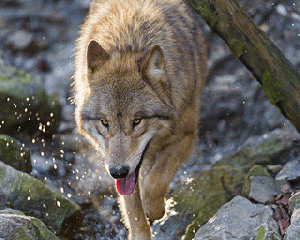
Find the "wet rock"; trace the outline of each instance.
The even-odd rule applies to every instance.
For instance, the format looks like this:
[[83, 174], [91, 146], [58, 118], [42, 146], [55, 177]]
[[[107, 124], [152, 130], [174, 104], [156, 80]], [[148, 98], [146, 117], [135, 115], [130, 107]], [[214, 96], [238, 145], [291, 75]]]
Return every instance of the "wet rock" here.
[[278, 180], [298, 180], [300, 177], [300, 164], [299, 160], [293, 160], [295, 161], [288, 162], [278, 174], [277, 174], [275, 179]]
[[68, 237], [72, 236], [74, 230], [78, 229], [82, 222], [82, 217], [81, 208], [76, 204], [64, 197], [46, 187], [44, 183], [36, 179], [25, 173], [20, 172], [7, 165], [0, 162], [0, 195], [4, 196], [6, 200], [6, 205], [13, 206], [13, 208], [22, 211], [27, 215], [39, 218], [46, 224], [50, 226], [53, 232], [60, 235]]
[[32, 217], [25, 216], [25, 214], [19, 211], [11, 209], [0, 210], [0, 239], [28, 240], [56, 240], [60, 239], [46, 227], [46, 225], [36, 218]]
[[30, 173], [32, 170], [31, 162], [30, 157], [30, 151], [28, 151], [24, 146], [23, 147], [19, 141], [7, 135], [0, 135], [0, 161], [4, 162], [4, 163], [9, 165], [20, 171], [28, 173]]
[[52, 134], [58, 126], [60, 118], [60, 113], [61, 109], [60, 104], [56, 98], [48, 96], [42, 88], [38, 85], [35, 82], [28, 73], [22, 72], [15, 69], [14, 67], [4, 64], [4, 61], [0, 57], [0, 103], [1, 107], [0, 118], [0, 132], [8, 133], [21, 132], [25, 131], [31, 134], [38, 132], [48, 134]]
[[201, 227], [197, 232], [195, 236], [195, 240], [206, 240], [213, 239], [217, 240], [228, 239], [249, 239], [253, 238], [258, 239], [273, 239], [280, 240], [282, 239], [278, 231], [279, 227], [277, 223], [272, 217], [273, 213], [271, 207], [252, 203], [247, 199], [240, 196], [237, 196], [220, 208], [214, 216], [210, 219], [208, 223]]

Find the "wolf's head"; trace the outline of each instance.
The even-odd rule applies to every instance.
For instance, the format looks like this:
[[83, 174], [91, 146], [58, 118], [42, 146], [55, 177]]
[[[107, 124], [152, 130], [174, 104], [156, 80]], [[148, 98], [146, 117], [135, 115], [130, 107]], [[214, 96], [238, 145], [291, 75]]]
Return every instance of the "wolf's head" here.
[[90, 90], [80, 113], [81, 119], [77, 121], [82, 134], [86, 135], [97, 150], [98, 149], [105, 157], [105, 165], [108, 172], [113, 178], [117, 179], [117, 188], [120, 194], [127, 195], [133, 192], [138, 175], [139, 168], [142, 163], [143, 157], [152, 139], [160, 135], [162, 136], [171, 131], [170, 121], [175, 115], [170, 95], [170, 86], [167, 80], [165, 72], [165, 62], [163, 53], [160, 47], [156, 45], [146, 51], [137, 53], [112, 51], [108, 52], [101, 47], [96, 41], [90, 41], [87, 51], [88, 77]]

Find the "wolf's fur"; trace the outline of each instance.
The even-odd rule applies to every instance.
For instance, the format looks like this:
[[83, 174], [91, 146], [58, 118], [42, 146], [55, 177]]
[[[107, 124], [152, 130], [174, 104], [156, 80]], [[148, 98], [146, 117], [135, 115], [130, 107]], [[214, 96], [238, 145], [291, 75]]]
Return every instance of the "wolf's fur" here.
[[75, 116], [79, 132], [87, 137], [97, 150], [104, 155], [106, 167], [109, 173], [112, 168], [120, 169], [123, 165], [129, 169], [129, 175], [138, 172], [138, 178], [134, 192], [130, 195], [120, 196], [120, 203], [123, 217], [128, 228], [130, 239], [151, 239], [151, 231], [146, 215], [151, 222], [162, 217], [164, 213], [164, 197], [173, 178], [181, 163], [189, 157], [193, 150], [196, 137], [199, 112], [199, 96], [205, 82], [207, 61], [205, 45], [201, 32], [192, 12], [184, 2], [180, 0], [100, 0], [92, 2], [90, 13], [82, 28], [81, 35], [78, 40], [75, 67], [75, 94], [76, 107]]

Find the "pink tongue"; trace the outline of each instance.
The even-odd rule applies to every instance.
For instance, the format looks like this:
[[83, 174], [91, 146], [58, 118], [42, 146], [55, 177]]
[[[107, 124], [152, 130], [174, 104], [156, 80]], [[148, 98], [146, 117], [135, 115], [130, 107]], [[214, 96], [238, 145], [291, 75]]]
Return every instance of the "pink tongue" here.
[[130, 175], [129, 175], [125, 178], [121, 178], [116, 180], [116, 183], [117, 189], [120, 195], [129, 195], [134, 191], [135, 185], [135, 171]]

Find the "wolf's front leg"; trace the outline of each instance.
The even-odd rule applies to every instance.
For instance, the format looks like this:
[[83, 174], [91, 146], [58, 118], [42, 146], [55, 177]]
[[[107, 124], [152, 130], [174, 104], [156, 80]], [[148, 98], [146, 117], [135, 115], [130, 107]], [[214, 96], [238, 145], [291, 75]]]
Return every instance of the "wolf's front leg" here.
[[130, 195], [122, 195], [119, 197], [120, 207], [125, 226], [127, 227], [129, 231], [129, 235], [128, 239], [131, 240], [151, 240], [151, 229], [145, 215], [142, 205], [140, 193], [139, 183], [136, 184], [134, 192]]
[[194, 149], [195, 136], [192, 134], [183, 137], [179, 137], [177, 141], [168, 146], [160, 153], [155, 161], [155, 164], [147, 171], [146, 165], [143, 169], [143, 164], [141, 170], [145, 175], [142, 181], [142, 198], [144, 210], [150, 221], [152, 222], [159, 219], [163, 217], [165, 212], [165, 195], [168, 193], [169, 185], [183, 162], [190, 156]]

